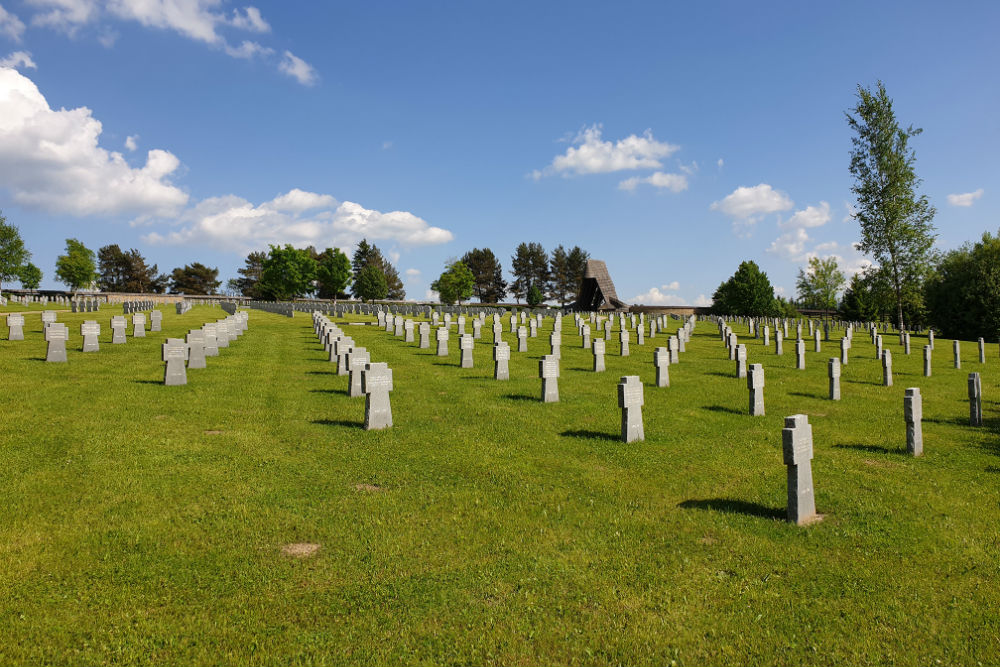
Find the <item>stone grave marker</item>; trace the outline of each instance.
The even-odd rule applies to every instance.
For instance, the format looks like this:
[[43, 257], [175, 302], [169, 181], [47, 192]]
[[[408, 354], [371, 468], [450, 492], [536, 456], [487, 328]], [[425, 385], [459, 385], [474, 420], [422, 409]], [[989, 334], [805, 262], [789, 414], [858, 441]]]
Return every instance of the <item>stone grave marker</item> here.
[[922, 399], [919, 388], [906, 388], [904, 398], [904, 417], [906, 424], [906, 439], [908, 452], [914, 456], [921, 456], [923, 451], [922, 428]]
[[986, 360], [984, 339], [981, 337], [978, 338], [978, 342], [979, 364], [985, 364]]
[[811, 461], [813, 454], [812, 428], [806, 415], [799, 414], [785, 418], [785, 427], [782, 432], [783, 456], [787, 471], [787, 512], [788, 520], [798, 525], [803, 525], [810, 522], [816, 518], [815, 502], [811, 469]]
[[349, 376], [349, 389], [348, 393], [349, 397], [359, 397], [364, 395], [362, 384], [362, 376], [368, 365], [371, 361], [369, 352], [363, 347], [355, 347], [347, 354], [347, 361]]
[[406, 319], [403, 326], [404, 328], [404, 342], [409, 343], [414, 343], [414, 328], [415, 322], [411, 319]]
[[509, 370], [510, 350], [509, 345], [505, 342], [501, 341], [494, 344], [493, 354], [494, 362], [494, 380], [509, 380]]
[[618, 400], [621, 411], [621, 437], [623, 442], [644, 441], [644, 433], [642, 413], [642, 407], [644, 403], [644, 388], [639, 376], [622, 376], [618, 385]]
[[828, 360], [829, 395], [829, 400], [841, 400], [841, 395], [840, 379], [841, 375], [841, 367], [839, 358], [834, 357]]
[[560, 373], [559, 364], [559, 359], [552, 355], [545, 355], [539, 362], [539, 376], [542, 380], [542, 402], [559, 402], [558, 379]]
[[145, 314], [141, 312], [133, 313], [132, 322], [133, 320], [133, 338], [141, 337], [145, 337]]
[[805, 369], [805, 342], [801, 339], [797, 339], [795, 343], [796, 361], [796, 369], [803, 370]]
[[186, 368], [185, 364], [187, 357], [187, 347], [184, 341], [178, 338], [167, 338], [162, 345], [162, 359], [165, 363], [164, 384], [169, 386], [186, 385], [187, 383]]
[[953, 341], [954, 367], [956, 369], [960, 369], [961, 367], [960, 347], [960, 343], [957, 339]]
[[596, 338], [592, 341], [593, 357], [593, 368], [594, 372], [601, 372], [605, 371], [605, 340], [600, 338]]
[[982, 406], [982, 391], [980, 374], [977, 372], [969, 373], [968, 382], [968, 392], [970, 411], [970, 426], [978, 427], [983, 425]]
[[736, 375], [737, 378], [745, 378], [747, 375], [747, 352], [745, 344], [738, 344], [735, 349]]
[[889, 387], [893, 385], [892, 366], [892, 355], [890, 350], [884, 350], [883, 353], [882, 363], [883, 371], [883, 386]]
[[517, 328], [516, 333], [518, 341], [518, 352], [527, 352], [527, 337], [528, 339], [527, 327], [521, 326]]
[[6, 319], [9, 330], [8, 340], [13, 341], [24, 341], [24, 335], [23, 331], [24, 323], [24, 315], [12, 313], [13, 314], [8, 314]]
[[624, 357], [629, 356], [630, 350], [629, 345], [629, 341], [630, 337], [629, 330], [624, 328], [619, 331], [620, 345], [620, 356]]
[[393, 389], [393, 383], [392, 370], [383, 362], [378, 363], [367, 363], [362, 373], [362, 390], [366, 397], [364, 425], [364, 430], [376, 430], [391, 427], [393, 423], [389, 394]]
[[460, 355], [460, 368], [474, 368], [474, 363], [473, 356], [474, 340], [473, 336], [469, 334], [462, 334], [459, 339]]
[[188, 369], [202, 369], [207, 367], [206, 356], [206, 339], [205, 332], [200, 329], [189, 331], [186, 337]]
[[589, 325], [584, 325], [581, 327], [582, 345], [582, 349], [590, 349], [591, 331]]
[[747, 384], [749, 391], [749, 412], [751, 416], [765, 416], [763, 389], [764, 389], [764, 373], [762, 364], [752, 364], [749, 369], [747, 379]]
[[150, 332], [160, 332], [162, 323], [162, 312], [158, 310], [152, 310], [150, 313]]
[[669, 387], [669, 376], [670, 354], [668, 349], [664, 347], [654, 348], [653, 360], [656, 371], [656, 387]]
[[419, 325], [419, 349], [430, 349], [430, 324], [427, 322], [421, 322]]
[[67, 362], [66, 345], [68, 338], [68, 329], [65, 324], [55, 322], [45, 325], [44, 335], [47, 345], [46, 362]]
[[841, 365], [844, 366], [848, 365], [848, 352], [850, 348], [850, 339], [845, 336], [841, 340]]
[[57, 322], [57, 314], [55, 311], [47, 310], [41, 313], [41, 320], [43, 324], [43, 329], [46, 325]]
[[444, 327], [436, 329], [437, 356], [441, 357], [444, 356], [448, 356], [448, 342], [450, 333], [448, 328]]
[[112, 340], [112, 344], [124, 344], [126, 341], [126, 332], [127, 322], [125, 317], [121, 315], [117, 315], [111, 317]]
[[924, 346], [923, 360], [924, 362], [923, 366], [925, 377], [931, 377], [932, 367], [932, 347], [928, 344]]
[[561, 359], [561, 333], [554, 331], [550, 335], [550, 340], [551, 356], [553, 356], [557, 359]]
[[98, 322], [89, 320], [82, 323], [80, 331], [83, 341], [82, 352], [95, 352], [99, 351], [99, 344], [100, 326]]
[[780, 328], [776, 328], [775, 335], [775, 354], [779, 356], [783, 355], [783, 334]]

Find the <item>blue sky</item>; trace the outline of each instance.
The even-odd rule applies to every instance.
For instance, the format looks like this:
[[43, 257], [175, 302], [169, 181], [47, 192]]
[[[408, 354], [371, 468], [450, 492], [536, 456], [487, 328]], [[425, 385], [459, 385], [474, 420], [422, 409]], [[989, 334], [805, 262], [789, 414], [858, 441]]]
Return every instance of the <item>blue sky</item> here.
[[70, 236], [95, 249], [108, 243], [137, 248], [164, 272], [194, 260], [219, 267], [222, 279], [234, 277], [248, 251], [276, 243], [351, 248], [365, 236], [395, 259], [410, 298], [423, 299], [445, 262], [474, 247], [491, 247], [509, 270], [512, 251], [522, 241], [580, 246], [607, 263], [621, 298], [631, 303], [702, 304], [743, 259], [754, 259], [786, 295], [793, 296], [795, 277], [810, 255], [836, 255], [852, 271], [867, 261], [852, 248], [859, 228], [848, 216], [850, 134], [843, 115], [853, 105], [856, 87], [884, 80], [901, 122], [925, 128], [913, 143], [924, 191], [938, 210], [939, 247], [948, 249], [998, 229], [997, 183], [1000, 3], [768, 3], [400, 2], [243, 4], [212, 0], [0, 0], [0, 209], [20, 230], [44, 276], [43, 287], [56, 287], [53, 264]]

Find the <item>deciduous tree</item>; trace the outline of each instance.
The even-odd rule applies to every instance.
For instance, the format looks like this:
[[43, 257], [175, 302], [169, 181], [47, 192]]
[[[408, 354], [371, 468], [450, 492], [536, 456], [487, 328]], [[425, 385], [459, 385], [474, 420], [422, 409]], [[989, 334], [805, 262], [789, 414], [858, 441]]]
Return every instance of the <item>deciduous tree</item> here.
[[798, 295], [799, 306], [803, 308], [833, 310], [837, 308], [838, 302], [838, 295], [846, 282], [843, 272], [839, 270], [836, 258], [832, 257], [824, 259], [811, 257], [805, 269], [800, 269], [796, 283]]
[[351, 263], [345, 253], [336, 248], [327, 248], [324, 252], [319, 254], [316, 277], [318, 287], [317, 294], [319, 298], [330, 299], [336, 299], [345, 294], [348, 284], [352, 281]]
[[198, 262], [194, 262], [183, 267], [176, 268], [172, 271], [170, 279], [170, 293], [196, 294], [214, 294], [222, 282], [218, 280], [218, 268], [211, 268]]
[[447, 265], [445, 270], [438, 279], [431, 284], [431, 289], [438, 291], [440, 302], [450, 305], [456, 302], [460, 303], [472, 296], [475, 280], [473, 273], [462, 261], [454, 261]]
[[31, 253], [26, 249], [17, 227], [9, 223], [0, 211], [0, 283], [7, 282], [19, 278], [19, 270], [31, 259]]
[[313, 291], [317, 272], [317, 263], [308, 249], [296, 249], [290, 243], [283, 246], [270, 245], [268, 254], [262, 263], [261, 276], [257, 287], [263, 298], [277, 300], [288, 300], [307, 295]]
[[74, 291], [88, 287], [97, 279], [95, 253], [77, 239], [67, 239], [65, 254], [58, 256], [56, 263], [56, 277]]

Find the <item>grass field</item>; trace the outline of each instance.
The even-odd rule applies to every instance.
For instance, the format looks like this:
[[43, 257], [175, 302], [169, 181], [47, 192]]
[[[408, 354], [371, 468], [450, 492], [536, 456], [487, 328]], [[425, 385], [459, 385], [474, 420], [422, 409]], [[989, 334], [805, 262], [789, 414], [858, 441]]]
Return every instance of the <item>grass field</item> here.
[[[288, 318], [251, 310], [249, 331], [180, 387], [162, 386], [161, 340], [225, 316], [221, 309], [200, 305], [181, 316], [164, 309], [164, 332], [112, 347], [109, 320], [119, 309], [59, 316], [70, 327], [69, 364], [46, 364], [39, 316], [28, 315], [23, 342], [0, 341], [0, 369], [4, 385], [0, 479], [0, 664], [468, 664], [997, 664], [1000, 660], [1000, 460], [997, 346], [991, 344], [986, 365], [977, 364], [974, 343], [964, 343], [963, 369], [951, 368], [951, 341], [937, 340], [933, 378], [922, 377], [922, 339], [915, 338], [911, 357], [886, 337], [894, 356], [895, 387], [885, 388], [866, 332], [858, 331], [842, 379], [842, 402], [827, 401], [826, 359], [839, 353], [831, 341], [819, 355], [807, 344], [807, 370], [794, 370], [793, 340], [779, 358], [735, 325], [752, 363], [765, 364], [767, 417], [748, 417], [746, 380], [738, 380], [713, 323], [700, 323], [667, 388], [654, 387], [653, 347], [666, 344], [662, 333], [622, 359], [609, 342], [606, 373], [595, 374], [569, 319], [564, 327], [559, 404], [541, 404], [536, 361], [548, 351], [549, 320], [526, 354], [512, 353], [510, 382], [492, 380], [491, 331], [475, 346], [475, 369], [461, 369], [455, 335], [447, 359], [371, 327], [341, 326], [394, 372], [393, 429], [363, 431], [364, 399], [347, 397], [347, 378], [335, 375], [305, 313]], [[785, 523], [785, 473], [780, 445], [784, 416], [807, 413], [816, 442], [813, 469], [820, 523], [803, 528]], [[620, 443], [616, 385], [628, 373], [645, 380], [645, 443]], [[924, 398], [924, 457], [906, 456], [903, 388], [919, 385]], [[983, 373], [985, 427], [969, 428], [965, 378], [971, 370]], [[80, 353], [79, 322], [97, 318], [102, 324], [100, 353]], [[287, 556], [282, 547], [303, 543], [320, 545], [309, 557]]]

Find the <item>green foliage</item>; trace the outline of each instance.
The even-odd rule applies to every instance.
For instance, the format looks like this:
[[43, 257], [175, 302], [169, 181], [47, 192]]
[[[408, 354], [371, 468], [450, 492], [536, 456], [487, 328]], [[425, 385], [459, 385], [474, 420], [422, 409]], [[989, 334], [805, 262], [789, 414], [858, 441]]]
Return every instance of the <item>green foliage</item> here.
[[997, 341], [1000, 334], [1000, 236], [993, 236], [987, 232], [978, 243], [965, 245], [945, 255], [937, 267], [936, 274], [926, 283], [926, 299], [930, 322], [946, 337], [973, 340], [981, 337], [990, 342]]
[[461, 261], [456, 261], [447, 265], [446, 270], [431, 285], [431, 289], [438, 291], [440, 302], [449, 305], [466, 300], [472, 296], [475, 283], [475, 278], [471, 270]]
[[734, 275], [720, 285], [713, 295], [712, 313], [724, 315], [755, 316], [766, 316], [775, 314], [776, 304], [773, 288], [766, 274], [760, 270], [754, 261], [743, 261]]
[[260, 251], [254, 251], [249, 253], [245, 260], [245, 265], [237, 271], [240, 277], [230, 280], [230, 288], [242, 295], [253, 299], [260, 300], [266, 298], [260, 289], [259, 285], [264, 262], [268, 257], [267, 253]]
[[904, 130], [898, 123], [883, 83], [879, 81], [874, 92], [859, 85], [857, 91], [858, 102], [853, 111], [855, 115], [846, 114], [848, 123], [856, 135], [852, 139], [850, 171], [855, 181], [852, 190], [857, 199], [855, 217], [860, 224], [862, 239], [859, 249], [871, 255], [882, 268], [893, 289], [895, 299], [897, 326], [904, 327], [904, 304], [914, 296], [904, 294], [904, 286], [918, 286], [917, 293], [929, 267], [930, 251], [935, 237], [932, 221], [936, 211], [928, 202], [926, 195], [917, 196], [916, 190], [921, 183], [914, 171], [915, 155], [908, 141], [921, 133], [921, 129], [910, 126]]
[[825, 259], [811, 257], [806, 270], [800, 269], [796, 283], [799, 306], [803, 308], [833, 310], [837, 308], [838, 301], [837, 296], [846, 282], [843, 272], [839, 270], [836, 259], [832, 257]]
[[148, 266], [145, 259], [136, 248], [124, 253], [117, 244], [101, 247], [97, 252], [98, 268], [97, 284], [100, 290], [107, 292], [148, 293], [163, 293], [168, 285], [168, 276], [159, 273], [157, 265]]
[[388, 296], [388, 288], [385, 275], [381, 269], [375, 264], [369, 264], [361, 269], [354, 279], [353, 290], [355, 297], [365, 301], [372, 301], [384, 299]]
[[544, 301], [544, 295], [538, 285], [532, 284], [526, 295], [526, 301], [529, 306], [536, 307]]
[[290, 243], [283, 246], [270, 245], [268, 256], [262, 261], [261, 274], [257, 287], [263, 298], [274, 300], [288, 300], [307, 295], [314, 290], [313, 282], [317, 275], [317, 263], [308, 249], [296, 249]]
[[20, 268], [31, 259], [31, 253], [26, 249], [17, 227], [9, 223], [0, 211], [0, 283], [10, 281], [20, 277]]
[[351, 263], [345, 253], [336, 248], [328, 248], [319, 255], [316, 275], [317, 281], [317, 297], [325, 299], [335, 299], [344, 296], [348, 285], [352, 281]]
[[379, 299], [386, 298], [394, 300], [405, 300], [405, 290], [397, 270], [374, 244], [369, 244], [365, 238], [358, 245], [352, 258], [353, 285], [352, 292], [355, 297], [364, 300], [370, 300], [363, 296], [359, 290], [358, 283], [361, 271], [370, 266], [375, 266], [383, 275], [386, 286], [386, 295], [373, 298]]
[[515, 279], [511, 284], [511, 290], [518, 302], [523, 299], [527, 300], [527, 295], [533, 285], [543, 292], [546, 291], [549, 283], [549, 265], [548, 256], [541, 244], [532, 242], [519, 244], [512, 259], [512, 271]]
[[483, 303], [499, 303], [506, 297], [508, 285], [503, 276], [502, 266], [490, 248], [479, 249], [475, 248], [463, 256], [461, 260], [470, 270], [474, 277], [474, 295]]
[[549, 296], [562, 306], [575, 300], [578, 295], [585, 272], [589, 254], [577, 246], [567, 252], [561, 244], [551, 254], [549, 268]]
[[584, 251], [578, 246], [574, 246], [568, 253], [569, 293], [574, 301], [579, 295], [580, 290], [586, 271], [587, 263], [590, 257], [588, 252]]
[[98, 277], [96, 269], [95, 253], [77, 239], [66, 239], [66, 254], [58, 256], [56, 263], [56, 277], [71, 289], [76, 290], [89, 287]]
[[[839, 309], [840, 316], [845, 319], [863, 321], [894, 321], [897, 317], [897, 303], [891, 277], [886, 270], [872, 267], [861, 274], [854, 276], [843, 296]], [[904, 283], [900, 292], [904, 321], [915, 327], [923, 326], [926, 322], [926, 313], [922, 283], [916, 280], [911, 283]]]
[[194, 262], [183, 267], [175, 268], [170, 276], [170, 293], [196, 294], [214, 294], [222, 282], [218, 280], [218, 268], [210, 268], [198, 262]]
[[34, 290], [38, 288], [43, 276], [41, 269], [30, 262], [26, 262], [19, 270], [18, 277], [23, 289], [29, 289]]
[[772, 313], [773, 316], [787, 318], [797, 318], [802, 315], [791, 301], [780, 296], [776, 296], [774, 302]]

